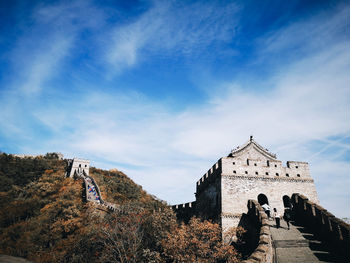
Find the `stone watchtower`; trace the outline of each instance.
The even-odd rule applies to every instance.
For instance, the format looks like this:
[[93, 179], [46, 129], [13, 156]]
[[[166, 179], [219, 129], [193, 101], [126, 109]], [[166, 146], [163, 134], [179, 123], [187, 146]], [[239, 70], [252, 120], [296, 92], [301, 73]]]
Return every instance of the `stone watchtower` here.
[[251, 136], [249, 141], [243, 145], [231, 151], [227, 157], [220, 158], [196, 184], [196, 201], [194, 202], [172, 206], [178, 216], [186, 220], [192, 215], [196, 215], [206, 219], [211, 219], [221, 224], [223, 231], [227, 228], [237, 226], [241, 218], [242, 214], [247, 212], [247, 201], [250, 199], [256, 199], [261, 204], [268, 203], [271, 208], [277, 208], [278, 213], [283, 213], [285, 207], [290, 206], [290, 196], [294, 193], [299, 193], [305, 195], [312, 202], [318, 203], [318, 198], [314, 182], [310, 175], [308, 163], [304, 162], [288, 161], [286, 167], [278, 160], [276, 156], [255, 142]]
[[68, 160], [68, 172], [67, 177], [73, 178], [75, 174], [79, 174], [83, 173], [87, 176], [89, 175], [89, 171], [90, 161], [88, 160], [76, 158]]

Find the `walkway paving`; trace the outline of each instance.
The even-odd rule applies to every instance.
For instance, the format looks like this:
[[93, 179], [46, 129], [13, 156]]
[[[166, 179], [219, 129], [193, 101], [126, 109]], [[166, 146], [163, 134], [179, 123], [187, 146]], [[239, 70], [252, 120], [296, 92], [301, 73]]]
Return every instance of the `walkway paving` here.
[[285, 221], [281, 219], [281, 227], [277, 229], [275, 225], [275, 221], [270, 221], [270, 229], [272, 237], [273, 246], [275, 247], [275, 254], [276, 262], [281, 263], [297, 263], [306, 262], [310, 263], [317, 262], [335, 262], [333, 259], [331, 254], [327, 251], [324, 248], [319, 240], [315, 239], [314, 235], [308, 232], [303, 227], [292, 224], [290, 224], [290, 229], [289, 231]]

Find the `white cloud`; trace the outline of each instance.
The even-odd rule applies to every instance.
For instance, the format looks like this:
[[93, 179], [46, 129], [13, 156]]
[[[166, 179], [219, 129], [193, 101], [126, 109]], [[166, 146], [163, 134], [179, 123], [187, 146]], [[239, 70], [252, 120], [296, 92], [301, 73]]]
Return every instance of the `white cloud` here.
[[67, 54], [72, 44], [72, 40], [65, 37], [63, 38], [59, 37], [58, 39], [51, 39], [52, 43], [54, 43], [42, 50], [35, 52], [37, 54], [31, 54], [26, 63], [27, 64], [26, 69], [23, 74], [23, 81], [20, 85], [20, 92], [27, 94], [34, 94], [40, 92], [43, 87], [44, 83], [50, 79], [55, 71], [57, 71], [62, 60]]
[[343, 41], [347, 38], [343, 35], [350, 24], [349, 18], [350, 14], [350, 7], [345, 5], [339, 5], [331, 11], [329, 10], [320, 13], [311, 17], [304, 17], [298, 21], [294, 22], [287, 26], [269, 33], [260, 40], [259, 48], [268, 56], [281, 52], [284, 52], [283, 56], [285, 57], [292, 56], [296, 54], [300, 55], [314, 53], [312, 52], [317, 52], [321, 49], [327, 49], [329, 44], [333, 44], [339, 40]]
[[64, 1], [54, 4], [42, 4], [34, 8], [30, 17], [22, 19], [27, 20], [20, 23], [27, 24], [25, 30], [21, 31], [13, 48], [8, 55], [11, 59], [13, 70], [16, 74], [16, 77], [11, 79], [11, 84], [6, 83], [11, 89], [18, 90], [21, 94], [28, 95], [36, 95], [42, 91], [47, 86], [47, 82], [60, 74], [65, 65], [64, 63], [72, 57], [71, 51], [76, 47], [79, 34], [84, 30], [88, 28], [96, 28], [102, 25], [104, 17], [101, 11], [90, 4], [89, 1], [76, 1], [69, 3]]
[[154, 1], [150, 9], [140, 16], [137, 20], [122, 26], [118, 25], [112, 34], [113, 41], [110, 47], [107, 51], [106, 58], [114, 67], [114, 71], [118, 73], [129, 67], [133, 66], [144, 56], [150, 56], [150, 54], [157, 54], [157, 56], [167, 56], [170, 51], [172, 56], [175, 57], [179, 54], [183, 55], [196, 53], [209, 45], [229, 41], [234, 37], [234, 28], [237, 22], [236, 14], [238, 10], [237, 6], [233, 4], [227, 4], [223, 7], [213, 3], [196, 3], [184, 5], [180, 3], [174, 2]]

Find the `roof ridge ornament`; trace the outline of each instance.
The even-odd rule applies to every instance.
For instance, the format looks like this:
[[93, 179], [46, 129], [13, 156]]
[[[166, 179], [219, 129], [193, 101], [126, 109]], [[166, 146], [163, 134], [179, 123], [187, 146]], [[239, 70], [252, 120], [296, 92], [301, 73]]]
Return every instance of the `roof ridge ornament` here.
[[253, 138], [253, 135], [251, 135], [249, 139], [244, 145], [236, 147], [236, 148], [232, 150], [230, 154], [227, 156], [233, 156], [233, 155], [242, 151], [247, 147], [252, 144], [262, 153], [266, 155], [270, 158], [273, 159], [277, 159], [277, 158], [276, 154], [274, 154], [268, 151], [268, 149], [263, 147], [256, 142]]

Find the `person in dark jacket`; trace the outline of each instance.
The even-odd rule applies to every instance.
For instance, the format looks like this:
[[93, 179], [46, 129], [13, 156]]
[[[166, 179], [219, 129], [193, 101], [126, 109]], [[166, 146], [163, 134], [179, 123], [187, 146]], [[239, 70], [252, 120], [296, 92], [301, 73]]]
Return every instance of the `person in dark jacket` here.
[[291, 218], [291, 213], [290, 208], [286, 208], [284, 212], [284, 216], [283, 217], [287, 224], [288, 228], [289, 231], [290, 228], [290, 224], [289, 222]]

